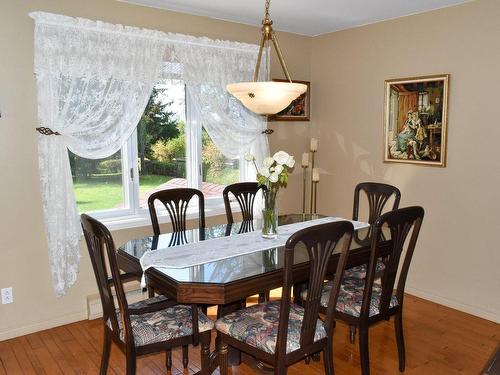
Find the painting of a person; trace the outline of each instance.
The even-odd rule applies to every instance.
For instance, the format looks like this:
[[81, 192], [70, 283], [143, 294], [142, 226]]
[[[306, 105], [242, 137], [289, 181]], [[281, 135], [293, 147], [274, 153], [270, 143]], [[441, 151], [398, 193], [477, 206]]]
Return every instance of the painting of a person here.
[[448, 87], [449, 75], [414, 77], [406, 79], [391, 79], [386, 81], [386, 102], [384, 136], [384, 162], [393, 162], [445, 166], [446, 142]]
[[420, 147], [427, 137], [427, 133], [425, 128], [422, 124], [418, 116], [418, 112], [413, 112], [413, 116], [414, 120], [413, 121], [417, 128], [415, 137], [419, 144]]
[[418, 126], [415, 122], [415, 118], [413, 114], [417, 113], [417, 119], [418, 117], [418, 112], [416, 112], [409, 110], [407, 116], [407, 120], [406, 118], [405, 124], [401, 132], [397, 134], [397, 138], [398, 150], [402, 152], [407, 151], [408, 145], [409, 140], [415, 140], [416, 135], [416, 131]]

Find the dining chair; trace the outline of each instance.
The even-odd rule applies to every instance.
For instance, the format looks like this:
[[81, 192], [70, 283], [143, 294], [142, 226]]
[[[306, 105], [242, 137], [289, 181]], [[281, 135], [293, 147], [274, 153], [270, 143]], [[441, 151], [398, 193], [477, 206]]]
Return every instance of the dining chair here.
[[[198, 309], [196, 305], [178, 305], [174, 301], [158, 297], [148, 299], [129, 305], [122, 284], [131, 278], [135, 279], [136, 275], [121, 274], [117, 262], [115, 244], [109, 231], [102, 223], [85, 214], [81, 214], [81, 223], [97, 283], [103, 310], [104, 340], [100, 369], [100, 375], [107, 374], [112, 341], [126, 356], [126, 375], [136, 374], [136, 356], [166, 351], [166, 367], [169, 372], [172, 366], [171, 355], [172, 348], [182, 346], [184, 368], [188, 367], [188, 344], [196, 344], [201, 341], [203, 354], [210, 350], [210, 332], [214, 325], [212, 321]], [[113, 288], [116, 295], [118, 306], [114, 301]]]
[[[335, 306], [345, 266], [354, 226], [347, 220], [308, 227], [295, 233], [286, 242], [284, 253], [283, 288], [281, 301], [275, 301], [259, 304], [236, 311], [217, 320], [216, 325], [219, 342], [220, 374], [224, 375], [228, 374], [228, 345], [248, 354], [265, 363], [274, 366], [274, 374], [286, 374], [287, 367], [315, 353], [323, 352], [325, 370], [326, 374], [333, 374], [333, 357], [332, 348]], [[308, 256], [310, 264], [309, 280], [310, 292], [303, 307], [291, 302], [291, 292], [294, 281], [293, 269], [294, 261], [294, 254], [299, 246], [303, 246], [303, 250]], [[328, 298], [331, 307], [327, 312], [324, 320], [319, 319], [320, 300], [323, 294], [323, 281], [327, 273], [329, 264], [335, 251], [340, 253], [333, 287], [329, 289]]]
[[167, 189], [155, 192], [148, 199], [148, 206], [152, 224], [154, 235], [159, 235], [161, 234], [155, 202], [158, 200], [163, 204], [170, 217], [173, 232], [185, 232], [187, 228], [187, 210], [189, 203], [194, 196], [198, 196], [198, 210], [199, 228], [205, 228], [204, 196], [202, 192], [196, 189], [190, 188], [177, 188], [175, 189]]
[[[397, 187], [387, 184], [372, 182], [364, 182], [358, 184], [355, 188], [354, 195], [353, 214], [352, 216], [353, 220], [358, 220], [360, 215], [360, 202], [363, 192], [368, 205], [368, 222], [370, 226], [364, 238], [359, 238], [358, 230], [354, 233], [353, 238], [356, 242], [369, 244], [373, 229], [373, 224], [382, 214], [389, 200], [393, 197], [392, 210], [398, 209], [401, 197], [401, 192]], [[358, 278], [362, 279], [366, 278], [367, 268], [366, 264], [361, 265], [346, 269], [344, 278]], [[378, 259], [376, 265], [376, 275], [380, 275], [385, 269], [385, 259]], [[350, 342], [354, 345], [356, 333], [356, 326], [350, 326]]]
[[[239, 182], [241, 183], [236, 183], [226, 186], [223, 191], [223, 197], [228, 226], [234, 223], [234, 219], [230, 201], [230, 194], [235, 198], [239, 205], [242, 216], [242, 224], [239, 231], [242, 233], [253, 230], [253, 220], [254, 216], [253, 213], [255, 197], [260, 190], [264, 190], [267, 188], [263, 185], [260, 185], [256, 182]], [[259, 293], [259, 302], [264, 302], [269, 300], [270, 292], [266, 290], [266, 292]]]
[[260, 185], [256, 182], [240, 182], [242, 183], [237, 183], [226, 186], [223, 191], [223, 198], [225, 206], [226, 215], [228, 224], [232, 224], [234, 222], [233, 215], [230, 203], [230, 194], [234, 196], [240, 207], [242, 216], [242, 221], [249, 221], [253, 220], [253, 210], [255, 198], [260, 189], [264, 190], [267, 188], [263, 185]]
[[[405, 285], [411, 261], [424, 215], [424, 208], [417, 206], [413, 206], [388, 212], [380, 216], [373, 225], [373, 234], [371, 238], [370, 255], [366, 278], [344, 278], [341, 287], [336, 307], [335, 318], [359, 329], [359, 344], [362, 375], [369, 375], [368, 329], [372, 325], [395, 316], [395, 329], [399, 360], [399, 369], [402, 373], [405, 368], [405, 349], [403, 331], [403, 306]], [[376, 282], [376, 266], [377, 260], [382, 254], [382, 243], [387, 241], [383, 235], [384, 230], [390, 233], [390, 249], [381, 283]], [[323, 296], [321, 300], [322, 312], [327, 311], [331, 308], [328, 292], [330, 288], [334, 288], [334, 282], [327, 282], [323, 290]]]
[[[148, 206], [154, 235], [157, 236], [161, 234], [157, 211], [155, 204], [157, 200], [162, 203], [169, 215], [171, 221], [173, 236], [171, 245], [180, 245], [188, 242], [186, 235], [187, 223], [187, 210], [189, 203], [194, 196], [198, 196], [198, 215], [200, 234], [204, 234], [205, 223], [204, 196], [202, 192], [196, 189], [190, 188], [178, 188], [174, 189], [167, 189], [155, 192], [148, 197]], [[150, 298], [154, 297], [155, 293], [154, 289], [148, 285], [148, 293]]]
[[[392, 196], [394, 198], [391, 210], [396, 210], [399, 206], [401, 195], [400, 191], [397, 187], [387, 184], [372, 182], [364, 182], [358, 184], [355, 188], [354, 195], [353, 214], [352, 216], [353, 220], [359, 220], [360, 212], [360, 203], [361, 193], [364, 193], [368, 204], [368, 222], [371, 226], [368, 231], [365, 238], [361, 239], [360, 240], [358, 232], [354, 232], [354, 239], [360, 242], [365, 241], [369, 243], [373, 228], [372, 226], [375, 222], [382, 214], [386, 205]], [[366, 278], [366, 264], [346, 269], [345, 277], [349, 277]], [[379, 272], [383, 270], [385, 266], [381, 259], [377, 263], [377, 268]]]

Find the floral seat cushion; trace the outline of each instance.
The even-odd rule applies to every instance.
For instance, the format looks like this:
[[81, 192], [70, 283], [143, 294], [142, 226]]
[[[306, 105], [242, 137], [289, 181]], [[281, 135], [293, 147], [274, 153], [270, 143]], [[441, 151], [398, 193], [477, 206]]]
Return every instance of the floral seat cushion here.
[[[364, 280], [360, 278], [352, 278], [344, 277], [337, 301], [336, 310], [340, 312], [354, 316], [359, 318], [361, 309], [364, 289]], [[379, 312], [380, 301], [382, 292], [382, 288], [380, 284], [374, 283], [372, 290], [372, 295], [369, 316], [377, 315]], [[326, 308], [329, 302], [330, 292], [333, 287], [333, 281], [324, 282], [321, 300], [321, 305]], [[397, 297], [393, 295], [390, 302], [390, 308], [394, 307], [398, 305]], [[307, 289], [301, 293], [302, 300], [307, 298]]]
[[[219, 319], [215, 324], [217, 330], [238, 340], [271, 354], [275, 353], [276, 342], [277, 338], [280, 312], [280, 301], [275, 301], [256, 305], [236, 311]], [[286, 352], [290, 353], [300, 348], [299, 340], [302, 323], [304, 315], [304, 309], [296, 304], [291, 304], [290, 310], [287, 339], [287, 345]], [[321, 320], [318, 318], [314, 340], [317, 341], [326, 337], [326, 331]]]
[[[357, 317], [360, 316], [361, 309], [365, 284], [364, 279], [354, 278], [344, 278], [338, 298], [336, 308], [337, 311]], [[374, 283], [373, 285], [369, 311], [369, 317], [379, 314], [379, 309], [381, 300], [382, 288], [380, 284]], [[391, 308], [398, 305], [397, 297], [393, 294], [389, 306]]]
[[[132, 330], [136, 347], [169, 340], [181, 337], [192, 335], [192, 321], [191, 306], [183, 305], [176, 305], [176, 306], [154, 312], [137, 315], [130, 315]], [[198, 326], [199, 332], [202, 332], [213, 329], [215, 323], [200, 311], [198, 312]], [[117, 316], [121, 340], [124, 340], [124, 332], [120, 312], [117, 311]], [[107, 325], [112, 328], [110, 320], [108, 318]]]
[[[354, 278], [365, 279], [367, 274], [367, 266], [368, 265], [364, 264], [362, 265], [350, 268], [345, 270], [344, 277], [347, 278]], [[385, 265], [379, 258], [376, 263], [376, 267], [375, 272], [376, 276], [381, 274], [385, 269]]]
[[128, 305], [129, 309], [136, 310], [152, 307], [150, 306], [168, 301], [166, 297], [162, 295], [157, 296], [141, 300], [137, 302]]

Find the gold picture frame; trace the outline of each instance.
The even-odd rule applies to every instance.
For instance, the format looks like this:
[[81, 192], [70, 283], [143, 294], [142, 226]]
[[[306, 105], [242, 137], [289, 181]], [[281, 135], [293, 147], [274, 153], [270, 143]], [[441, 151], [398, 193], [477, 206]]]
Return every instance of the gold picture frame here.
[[436, 75], [385, 80], [385, 89], [384, 134], [384, 162], [391, 163], [405, 163], [410, 164], [442, 167], [446, 167], [448, 105], [449, 83], [450, 78], [449, 74]]
[[[310, 81], [305, 81], [293, 80], [294, 83], [301, 83], [307, 85], [307, 89], [305, 93], [301, 95], [290, 103], [285, 109], [276, 114], [268, 116], [268, 121], [310, 121]], [[273, 79], [273, 81], [280, 82], [290, 82], [282, 79]]]

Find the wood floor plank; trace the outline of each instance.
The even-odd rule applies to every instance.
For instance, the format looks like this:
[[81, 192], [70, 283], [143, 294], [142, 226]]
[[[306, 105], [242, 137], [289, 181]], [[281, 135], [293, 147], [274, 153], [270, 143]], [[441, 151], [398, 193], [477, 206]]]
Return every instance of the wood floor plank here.
[[[407, 348], [407, 364], [405, 375], [425, 375], [430, 374], [459, 375], [478, 374], [485, 365], [494, 350], [500, 342], [500, 325], [408, 295], [405, 300], [404, 329]], [[78, 322], [10, 340], [0, 342], [0, 375], [18, 375], [97, 374], [99, 370], [103, 338], [103, 325], [101, 320]], [[370, 329], [369, 345], [371, 375], [384, 375], [399, 374], [393, 321], [379, 323]], [[339, 321], [335, 330], [334, 341], [334, 359], [336, 374], [360, 375], [358, 341], [353, 345], [349, 343], [349, 327]], [[200, 346], [189, 349], [189, 369], [185, 372], [182, 365], [182, 353], [180, 348], [173, 351], [172, 375], [193, 374], [200, 369]], [[142, 357], [138, 362], [138, 375], [158, 375], [166, 373], [164, 353]], [[289, 368], [288, 375], [315, 375], [324, 374], [323, 360], [306, 365], [303, 361]], [[108, 375], [125, 375], [125, 355], [113, 344]], [[251, 357], [244, 355], [242, 365], [231, 367], [234, 375], [269, 374], [258, 369], [255, 362]], [[208, 312], [214, 314], [216, 310]]]
[[27, 336], [22, 336], [15, 339], [21, 344], [29, 359], [34, 369], [36, 374], [44, 375], [46, 372], [42, 365], [38, 359], [33, 351], [32, 347], [29, 342], [27, 338]]
[[54, 340], [50, 331], [41, 331], [40, 336], [42, 341], [54, 360], [57, 362], [63, 374], [74, 375], [78, 373], [83, 373], [78, 371], [79, 367], [78, 362], [74, 359], [69, 351], [67, 346], [63, 346], [59, 347]]
[[22, 368], [16, 357], [12, 348], [12, 340], [8, 340], [0, 343], [0, 357], [2, 364], [2, 366], [7, 374], [22, 374]]
[[37, 374], [37, 373], [23, 345], [21, 340], [17, 339], [14, 339], [11, 345], [16, 358], [19, 363], [22, 370], [22, 373], [28, 375]]
[[[89, 359], [93, 367], [99, 370], [102, 350], [102, 328], [95, 328], [98, 327], [102, 327], [102, 323], [98, 320], [90, 322], [89, 326], [83, 326], [78, 323], [74, 323], [68, 326], [68, 328], [74, 335]], [[112, 353], [110, 360], [110, 364], [108, 370], [108, 374], [119, 374], [124, 371], [123, 367], [119, 372], [115, 371], [116, 356], [122, 353], [115, 349]], [[100, 323], [96, 327], [96, 323]]]
[[64, 374], [57, 360], [53, 357], [49, 351], [45, 346], [42, 341], [40, 332], [28, 335], [30, 343], [32, 343], [33, 352], [40, 363], [46, 374], [55, 375]]

